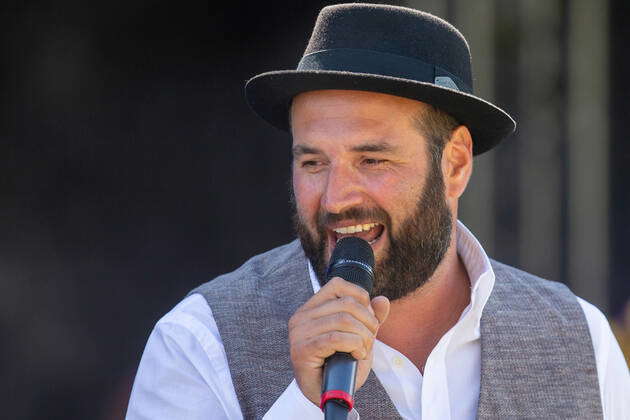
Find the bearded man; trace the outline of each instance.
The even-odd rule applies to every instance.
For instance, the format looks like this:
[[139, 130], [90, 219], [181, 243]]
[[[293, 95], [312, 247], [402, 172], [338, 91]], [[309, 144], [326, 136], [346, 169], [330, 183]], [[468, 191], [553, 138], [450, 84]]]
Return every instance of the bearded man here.
[[[485, 152], [514, 130], [514, 122], [503, 110], [473, 95], [468, 47], [462, 35], [447, 22], [425, 13], [401, 7], [351, 4], [323, 8], [298, 70], [265, 73], [250, 80], [246, 88], [248, 102], [259, 115], [279, 128], [290, 130], [293, 137], [292, 196], [298, 240], [253, 258], [238, 269], [197, 288], [158, 323], [147, 344], [135, 382], [127, 419], [219, 418], [321, 418], [320, 401], [324, 360], [336, 352], [348, 352], [358, 361], [356, 404], [350, 416], [379, 419], [570, 418], [629, 418], [630, 377], [622, 355], [601, 312], [575, 296], [567, 288], [490, 260], [474, 237], [457, 219], [458, 203], [471, 175], [474, 155]], [[355, 235], [369, 242], [376, 259], [373, 294], [336, 276], [326, 283], [326, 269], [337, 240]]]

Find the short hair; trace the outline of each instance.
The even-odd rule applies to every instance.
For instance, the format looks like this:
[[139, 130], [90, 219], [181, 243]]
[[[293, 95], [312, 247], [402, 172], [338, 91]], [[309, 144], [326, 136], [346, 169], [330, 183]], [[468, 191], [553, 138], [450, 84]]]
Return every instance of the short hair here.
[[413, 123], [420, 133], [427, 138], [428, 153], [434, 167], [439, 167], [441, 161], [443, 149], [451, 137], [452, 133], [460, 124], [454, 117], [447, 113], [430, 104], [425, 105], [413, 117]]

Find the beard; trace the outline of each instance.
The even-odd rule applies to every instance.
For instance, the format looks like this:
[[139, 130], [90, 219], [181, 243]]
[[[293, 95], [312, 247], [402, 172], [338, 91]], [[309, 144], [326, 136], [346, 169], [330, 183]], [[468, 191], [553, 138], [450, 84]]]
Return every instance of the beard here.
[[328, 262], [326, 258], [326, 246], [327, 240], [325, 226], [330, 223], [353, 219], [364, 220], [384, 224], [388, 239], [389, 246], [381, 260], [375, 262], [374, 273], [374, 285], [371, 297], [382, 295], [391, 300], [403, 298], [423, 286], [431, 277], [442, 260], [450, 244], [452, 225], [452, 216], [444, 195], [444, 184], [439, 165], [433, 163], [426, 180], [425, 187], [412, 212], [395, 230], [390, 217], [381, 207], [367, 208], [352, 208], [340, 214], [324, 213], [317, 214], [316, 232], [312, 233], [298, 214], [293, 190], [291, 194], [294, 211], [293, 221], [295, 229], [305, 253], [317, 275], [321, 286], [327, 281], [326, 276]]

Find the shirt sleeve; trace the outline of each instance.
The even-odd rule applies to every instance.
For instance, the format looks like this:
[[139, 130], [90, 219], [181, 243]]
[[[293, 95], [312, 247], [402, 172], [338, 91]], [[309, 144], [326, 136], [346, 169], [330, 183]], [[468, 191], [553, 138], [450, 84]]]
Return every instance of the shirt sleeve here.
[[630, 419], [630, 373], [624, 357], [607, 320], [600, 310], [582, 299], [578, 298], [587, 319], [595, 353], [604, 419], [609, 420], [623, 420]]
[[[170, 419], [205, 420], [210, 418], [220, 420], [239, 420], [243, 418], [231, 377], [224, 347], [210, 307], [201, 295], [190, 295], [157, 323], [147, 342], [135, 379], [126, 416], [127, 420], [163, 420]], [[323, 419], [323, 413], [303, 395], [294, 379], [264, 417], [266, 420], [275, 419], [300, 418], [300, 420]], [[354, 409], [348, 419], [359, 419]]]
[[140, 363], [132, 391], [126, 419], [130, 420], [183, 419], [198, 420], [211, 418], [216, 419], [243, 419], [231, 380], [223, 346], [210, 311], [203, 308], [206, 303], [202, 297], [193, 295], [183, 301], [157, 323], [149, 338]]
[[[291, 383], [262, 419], [267, 420], [283, 420], [287, 419], [314, 420], [320, 420], [324, 419], [323, 412], [308, 399], [304, 395], [294, 379]], [[354, 409], [348, 414], [348, 420], [359, 420], [358, 412]]]

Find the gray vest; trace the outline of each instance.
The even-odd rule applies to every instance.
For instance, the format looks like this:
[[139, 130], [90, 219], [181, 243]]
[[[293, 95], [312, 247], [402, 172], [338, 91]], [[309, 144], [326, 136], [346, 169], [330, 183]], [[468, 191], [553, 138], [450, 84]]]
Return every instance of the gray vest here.
[[[602, 419], [602, 411], [594, 353], [586, 319], [574, 295], [562, 284], [544, 280], [500, 263], [492, 262], [497, 281], [481, 317], [481, 379], [478, 412], [479, 419]], [[192, 291], [203, 295], [211, 308], [224, 344], [234, 386], [245, 419], [260, 419], [293, 380], [289, 352], [287, 323], [294, 311], [313, 295], [306, 259], [298, 241], [288, 244], [252, 258], [234, 272], [220, 276]], [[362, 419], [400, 419], [397, 409], [372, 371], [366, 383], [356, 392], [355, 401]]]

